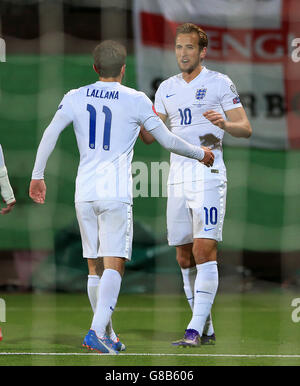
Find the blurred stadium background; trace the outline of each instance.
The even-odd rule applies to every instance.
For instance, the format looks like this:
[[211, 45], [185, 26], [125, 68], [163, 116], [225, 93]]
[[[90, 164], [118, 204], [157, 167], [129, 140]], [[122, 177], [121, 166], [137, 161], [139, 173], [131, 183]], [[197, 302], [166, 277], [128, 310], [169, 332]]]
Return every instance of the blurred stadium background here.
[[[253, 127], [254, 136], [247, 142], [225, 137], [224, 156], [228, 172], [228, 188], [227, 209], [222, 242], [219, 247], [220, 291], [242, 292], [275, 289], [289, 289], [298, 291], [300, 286], [300, 91], [300, 64], [291, 61], [292, 39], [300, 36], [300, 13], [299, 2], [292, 0], [218, 0], [205, 1], [151, 0], [58, 0], [54, 1], [18, 0], [0, 0], [0, 36], [6, 43], [6, 62], [0, 63], [0, 113], [1, 141], [10, 178], [18, 203], [10, 215], [0, 217], [0, 288], [5, 291], [51, 290], [68, 292], [85, 291], [87, 269], [85, 261], [81, 257], [81, 243], [73, 205], [74, 184], [79, 156], [72, 127], [67, 128], [61, 135], [46, 169], [47, 203], [43, 206], [35, 206], [27, 196], [36, 150], [43, 131], [50, 121], [64, 93], [73, 88], [96, 81], [92, 68], [91, 52], [96, 44], [102, 39], [117, 39], [125, 44], [128, 50], [127, 71], [124, 84], [144, 91], [152, 98], [160, 81], [178, 71], [172, 49], [175, 27], [179, 22], [193, 21], [209, 32], [210, 42], [206, 65], [210, 68], [228, 74], [236, 84]], [[132, 262], [128, 264], [121, 293], [182, 293], [180, 272], [175, 259], [175, 249], [166, 245], [166, 197], [136, 197], [134, 201], [135, 230]], [[139, 139], [136, 144], [134, 160], [146, 163], [168, 161], [170, 155], [156, 144], [147, 147]], [[151, 184], [149, 172], [147, 184]]]

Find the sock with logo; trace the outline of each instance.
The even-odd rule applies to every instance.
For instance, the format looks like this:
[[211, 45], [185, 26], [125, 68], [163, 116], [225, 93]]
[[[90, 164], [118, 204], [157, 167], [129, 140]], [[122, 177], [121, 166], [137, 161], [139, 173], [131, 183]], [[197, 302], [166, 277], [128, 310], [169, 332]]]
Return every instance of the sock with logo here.
[[[183, 279], [183, 286], [186, 297], [192, 311], [193, 313], [194, 301], [194, 285], [197, 274], [197, 270], [196, 265], [195, 267], [185, 268], [181, 268], [182, 275]], [[203, 331], [204, 334], [208, 335], [212, 335], [214, 332], [211, 313], [210, 313], [206, 321]]]
[[[97, 275], [88, 275], [87, 288], [88, 296], [93, 312], [94, 313], [96, 309], [97, 301], [98, 287], [100, 283], [100, 277]], [[109, 338], [115, 341], [117, 338], [117, 336], [113, 329], [112, 324], [112, 322], [111, 317], [106, 328], [106, 332]]]
[[201, 337], [202, 335], [206, 321], [210, 314], [212, 305], [217, 291], [218, 285], [218, 275], [217, 262], [215, 261], [205, 263], [196, 265], [197, 269], [197, 274], [194, 287], [194, 300], [193, 315], [187, 329], [193, 329], [198, 331]]
[[113, 312], [116, 305], [121, 285], [122, 278], [119, 272], [113, 269], [105, 269], [102, 275], [98, 289], [97, 304], [96, 308], [92, 322], [91, 329], [95, 331], [98, 337], [103, 338], [105, 335], [107, 326], [110, 321]]

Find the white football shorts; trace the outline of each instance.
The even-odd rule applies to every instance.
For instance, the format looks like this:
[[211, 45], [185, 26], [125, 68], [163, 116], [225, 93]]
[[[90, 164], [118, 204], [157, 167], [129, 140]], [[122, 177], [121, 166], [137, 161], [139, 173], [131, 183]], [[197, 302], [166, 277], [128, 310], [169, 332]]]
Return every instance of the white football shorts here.
[[194, 238], [206, 238], [213, 239], [217, 241], [222, 241], [222, 235], [223, 223], [225, 214], [226, 202], [227, 182], [219, 179], [210, 179], [212, 180], [197, 181], [186, 183], [168, 185], [167, 218], [168, 240], [169, 245], [176, 246], [192, 243]]
[[81, 236], [83, 252], [83, 257], [87, 258], [108, 257], [122, 257], [130, 260], [132, 251], [133, 224], [132, 215], [132, 205], [117, 201], [103, 201], [81, 202], [75, 203], [76, 213], [79, 225]]

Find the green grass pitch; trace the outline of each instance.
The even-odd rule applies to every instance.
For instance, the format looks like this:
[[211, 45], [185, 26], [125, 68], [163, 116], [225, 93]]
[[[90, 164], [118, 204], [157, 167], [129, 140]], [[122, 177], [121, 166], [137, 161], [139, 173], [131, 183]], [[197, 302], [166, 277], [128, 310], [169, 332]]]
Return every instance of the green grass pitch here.
[[137, 295], [121, 294], [113, 318], [114, 328], [127, 347], [125, 353], [114, 356], [89, 353], [81, 345], [83, 338], [90, 326], [92, 314], [86, 294], [0, 294], [6, 305], [6, 321], [0, 324], [4, 338], [0, 342], [0, 366], [182, 366], [300, 366], [300, 322], [292, 321], [292, 313], [295, 309], [291, 304], [296, 295], [291, 293], [272, 292], [252, 294], [218, 294], [213, 309], [213, 317], [217, 340], [216, 346], [204, 346], [197, 348], [173, 348], [170, 343], [181, 337], [192, 313], [183, 295]]

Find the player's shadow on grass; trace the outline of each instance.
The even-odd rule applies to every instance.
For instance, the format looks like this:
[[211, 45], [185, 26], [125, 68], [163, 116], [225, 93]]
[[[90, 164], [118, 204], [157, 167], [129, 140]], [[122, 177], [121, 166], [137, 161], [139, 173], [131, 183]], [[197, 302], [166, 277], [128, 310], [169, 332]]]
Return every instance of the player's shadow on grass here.
[[65, 346], [77, 347], [81, 347], [83, 339], [84, 339], [84, 335], [80, 336], [79, 334], [75, 335], [68, 335], [62, 334], [64, 335], [55, 335], [52, 340], [51, 343]]
[[53, 336], [49, 336], [39, 337], [32, 336], [20, 337], [16, 339], [11, 339], [9, 338], [5, 339], [5, 343], [12, 345], [13, 344], [21, 345], [24, 350], [28, 349], [31, 350], [35, 347], [40, 347], [38, 348], [47, 349], [51, 347], [49, 346], [56, 345], [75, 347], [80, 347], [82, 343], [84, 336], [74, 335], [69, 335], [63, 334], [65, 335], [54, 334]]
[[[127, 329], [126, 334], [133, 334], [136, 336], [138, 335], [140, 339], [143, 339], [149, 341], [168, 341], [172, 340], [176, 336], [176, 332], [160, 331], [155, 329], [151, 330], [141, 329], [137, 329], [133, 330], [128, 330]], [[126, 331], [124, 331], [122, 335], [125, 335], [125, 332]]]

